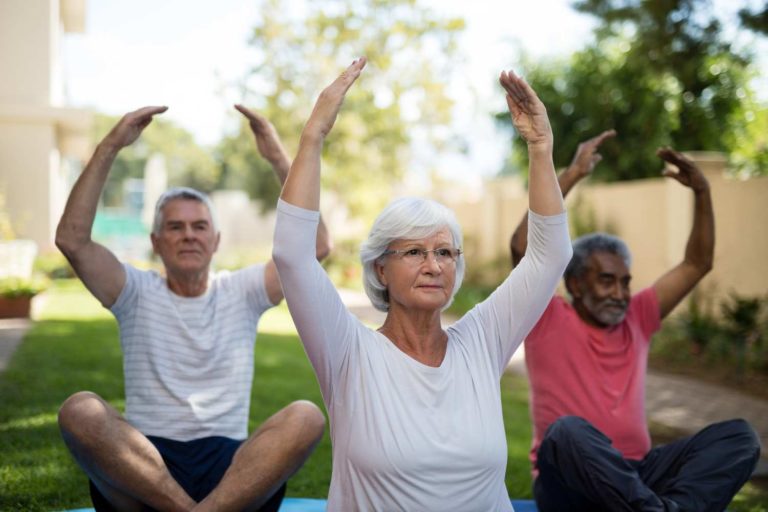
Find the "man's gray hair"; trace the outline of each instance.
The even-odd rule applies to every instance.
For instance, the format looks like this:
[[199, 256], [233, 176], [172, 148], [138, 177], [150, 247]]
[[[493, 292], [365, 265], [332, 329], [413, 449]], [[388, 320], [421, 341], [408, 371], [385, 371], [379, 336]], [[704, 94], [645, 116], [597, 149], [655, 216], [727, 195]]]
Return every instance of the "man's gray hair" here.
[[573, 255], [565, 270], [564, 275], [566, 286], [570, 277], [580, 277], [586, 272], [588, 259], [594, 253], [603, 252], [617, 255], [622, 258], [628, 269], [631, 265], [631, 254], [626, 244], [619, 238], [606, 233], [593, 233], [579, 237], [573, 241]]
[[[415, 240], [431, 236], [443, 228], [447, 228], [452, 236], [454, 246], [458, 248], [462, 247], [462, 233], [455, 216], [451, 210], [443, 205], [432, 200], [420, 198], [401, 198], [391, 202], [379, 215], [374, 222], [368, 237], [361, 245], [360, 256], [363, 267], [363, 282], [366, 293], [376, 309], [385, 312], [389, 310], [389, 297], [385, 286], [378, 280], [375, 265], [384, 255], [390, 244], [397, 240]], [[449, 306], [461, 285], [465, 269], [464, 257], [459, 257], [456, 262], [456, 272], [455, 281], [450, 300], [443, 309]]]
[[218, 232], [218, 224], [214, 207], [209, 197], [205, 194], [192, 188], [186, 187], [175, 187], [165, 191], [158, 199], [155, 206], [152, 233], [156, 235], [160, 232], [164, 221], [163, 214], [163, 208], [169, 202], [176, 199], [193, 200], [203, 203], [207, 208], [211, 216], [213, 232]]

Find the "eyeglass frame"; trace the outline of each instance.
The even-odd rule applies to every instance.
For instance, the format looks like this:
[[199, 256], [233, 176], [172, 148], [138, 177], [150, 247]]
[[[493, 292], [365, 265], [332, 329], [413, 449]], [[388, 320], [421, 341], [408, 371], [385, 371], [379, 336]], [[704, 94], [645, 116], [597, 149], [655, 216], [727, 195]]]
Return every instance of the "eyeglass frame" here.
[[418, 265], [422, 265], [427, 261], [428, 253], [433, 253], [435, 261], [440, 265], [446, 264], [449, 262], [440, 262], [438, 254], [439, 251], [455, 251], [455, 256], [449, 256], [450, 262], [455, 264], [460, 256], [463, 254], [463, 250], [459, 248], [446, 247], [428, 250], [413, 247], [415, 248], [403, 249], [389, 249], [383, 252], [381, 256], [382, 258], [389, 255], [396, 254], [400, 256], [400, 260], [403, 260], [408, 252], [417, 251], [421, 256], [421, 261], [418, 262]]

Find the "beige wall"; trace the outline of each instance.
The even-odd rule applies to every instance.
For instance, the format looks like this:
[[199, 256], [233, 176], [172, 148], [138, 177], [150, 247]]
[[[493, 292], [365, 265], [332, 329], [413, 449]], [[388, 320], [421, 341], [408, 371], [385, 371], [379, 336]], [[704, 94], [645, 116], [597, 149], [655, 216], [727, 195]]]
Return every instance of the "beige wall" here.
[[64, 31], [82, 31], [85, 17], [85, 0], [1, 0], [0, 5], [0, 79], [0, 191], [6, 198], [6, 206], [17, 237], [33, 239], [43, 251], [52, 247], [54, 232], [68, 192], [70, 176], [89, 154], [88, 139], [91, 117], [88, 112], [64, 107], [63, 89], [59, 59], [59, 42]]
[[[627, 242], [633, 254], [633, 285], [635, 290], [651, 284], [664, 272], [682, 260], [692, 221], [693, 197], [689, 190], [672, 180], [662, 177], [614, 184], [579, 184], [567, 199], [572, 226], [576, 216], [587, 219], [591, 214], [598, 229], [611, 230]], [[733, 292], [746, 295], [765, 295], [768, 291], [768, 272], [765, 268], [768, 257], [768, 176], [741, 181], [727, 177], [725, 160], [721, 155], [709, 153], [691, 153], [710, 181], [716, 219], [715, 268], [699, 286], [719, 299]], [[465, 245], [469, 270], [485, 269], [486, 280], [496, 280], [509, 270], [509, 238], [527, 207], [527, 196], [515, 178], [505, 178], [488, 182], [481, 200], [448, 203], [456, 210], [467, 240]], [[496, 273], [490, 268], [496, 263]]]

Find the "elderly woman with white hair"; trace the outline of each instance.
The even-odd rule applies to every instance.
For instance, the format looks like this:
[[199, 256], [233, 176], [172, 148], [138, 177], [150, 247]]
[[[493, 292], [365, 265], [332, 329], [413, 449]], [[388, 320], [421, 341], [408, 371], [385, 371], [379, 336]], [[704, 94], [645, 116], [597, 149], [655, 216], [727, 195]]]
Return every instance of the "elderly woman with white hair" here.
[[461, 232], [452, 211], [434, 201], [410, 198], [393, 201], [379, 216], [361, 250], [366, 291], [376, 307], [388, 314], [379, 330], [369, 329], [345, 308], [330, 279], [313, 257], [312, 244], [319, 217], [320, 157], [324, 139], [331, 130], [346, 92], [365, 66], [365, 58], [354, 61], [319, 97], [301, 135], [300, 146], [279, 200], [273, 255], [292, 317], [318, 378], [330, 419], [333, 450], [333, 470], [327, 510], [447, 510], [508, 511], [513, 509], [504, 484], [507, 452], [500, 397], [500, 379], [508, 360], [545, 308], [571, 255], [566, 218], [552, 162], [552, 135], [545, 108], [531, 88], [512, 72], [502, 72], [500, 79], [516, 129], [527, 141], [530, 158], [530, 240], [525, 259], [486, 301], [482, 302], [454, 324], [443, 330], [440, 313], [451, 303], [464, 274]]

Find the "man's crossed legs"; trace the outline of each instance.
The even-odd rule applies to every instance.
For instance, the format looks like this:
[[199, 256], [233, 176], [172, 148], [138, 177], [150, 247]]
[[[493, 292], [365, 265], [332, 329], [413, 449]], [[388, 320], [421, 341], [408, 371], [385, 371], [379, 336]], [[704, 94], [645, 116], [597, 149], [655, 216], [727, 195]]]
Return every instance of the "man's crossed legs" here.
[[145, 436], [129, 424], [119, 412], [95, 393], [79, 392], [67, 399], [59, 411], [59, 425], [66, 444], [97, 490], [116, 510], [127, 511], [153, 509], [168, 511], [225, 511], [258, 510], [277, 494], [282, 493], [284, 484], [305, 462], [322, 436], [325, 423], [324, 416], [317, 406], [307, 401], [296, 401], [276, 413], [237, 448], [230, 464], [217, 486], [198, 504], [173, 477], [156, 446]]
[[573, 511], [722, 511], [752, 474], [760, 455], [760, 444], [755, 432], [744, 420], [737, 419], [711, 425], [696, 434], [653, 449], [640, 461], [625, 459], [611, 444], [611, 440], [586, 420], [575, 416], [566, 416], [560, 418], [548, 428], [538, 452], [537, 463], [539, 475], [534, 484], [534, 494], [539, 510], [545, 512], [566, 510]]

